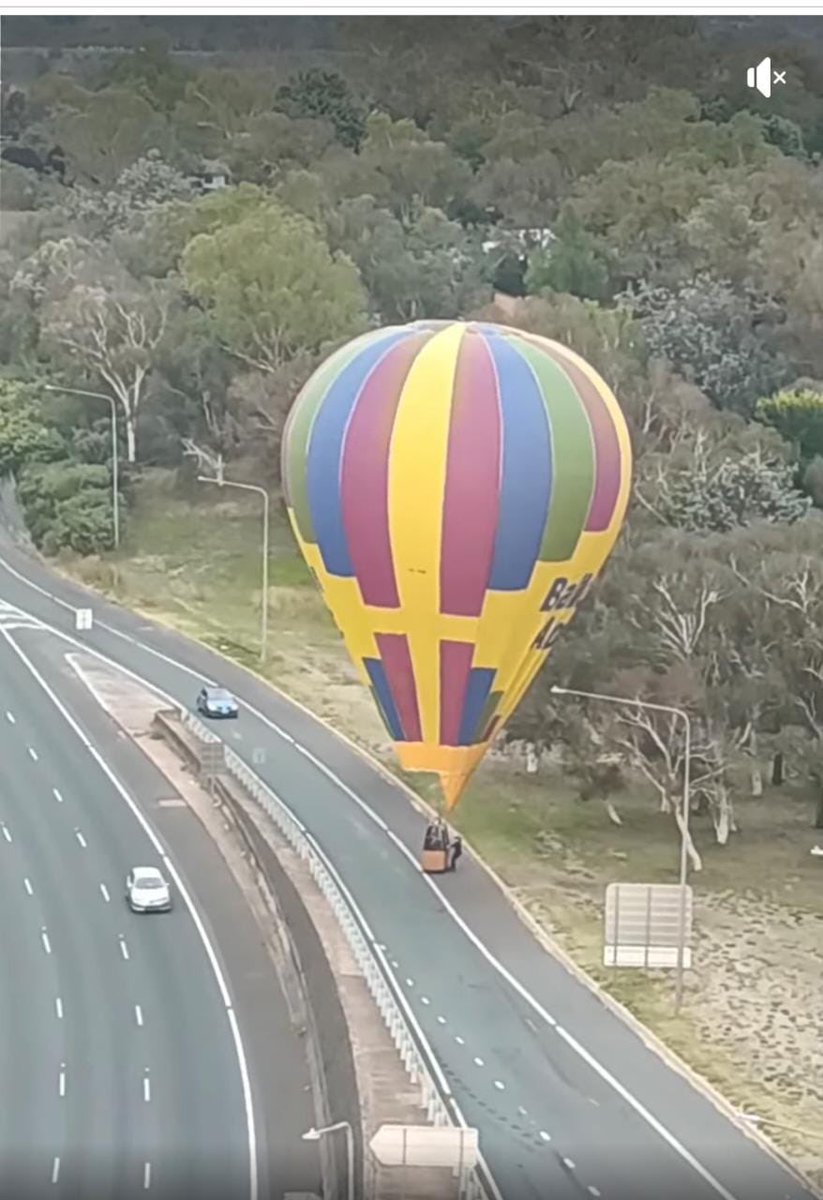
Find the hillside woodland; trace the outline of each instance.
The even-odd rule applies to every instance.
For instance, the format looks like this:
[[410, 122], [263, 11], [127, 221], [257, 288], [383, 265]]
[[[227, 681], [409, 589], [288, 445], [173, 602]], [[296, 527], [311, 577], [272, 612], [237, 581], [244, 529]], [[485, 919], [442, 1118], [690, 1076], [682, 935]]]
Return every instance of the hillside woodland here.
[[[295, 392], [325, 353], [369, 326], [421, 318], [492, 317], [559, 339], [586, 357], [612, 385], [631, 425], [637, 480], [627, 526], [605, 576], [553, 653], [551, 679], [537, 680], [508, 735], [561, 753], [583, 796], [621, 820], [615, 797], [626, 771], [641, 772], [674, 822], [683, 766], [682, 730], [675, 721], [552, 699], [549, 682], [685, 706], [694, 719], [694, 806], [722, 844], [736, 836], [735, 796], [793, 772], [817, 788], [808, 821], [823, 829], [823, 78], [823, 57], [801, 43], [769, 48], [787, 69], [788, 82], [768, 103], [744, 85], [750, 46], [738, 55], [706, 37], [690, 18], [561, 18], [507, 20], [452, 18], [338, 19], [321, 65], [274, 70], [265, 58], [190, 67], [157, 39], [71, 74], [48, 69], [23, 87], [4, 86], [0, 287], [0, 473], [13, 475], [31, 535], [43, 552], [102, 553], [111, 547], [109, 397], [120, 415], [124, 521], [134, 483], [147, 466], [192, 471], [187, 446], [244, 462], [277, 493], [279, 440]], [[98, 398], [46, 391], [46, 385], [96, 393]]]

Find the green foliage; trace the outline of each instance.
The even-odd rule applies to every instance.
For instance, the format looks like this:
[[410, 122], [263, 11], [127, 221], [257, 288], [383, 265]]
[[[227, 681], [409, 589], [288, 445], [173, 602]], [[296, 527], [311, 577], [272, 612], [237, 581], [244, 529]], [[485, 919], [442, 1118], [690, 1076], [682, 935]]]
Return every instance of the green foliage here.
[[333, 126], [337, 140], [343, 145], [354, 150], [358, 150], [365, 135], [365, 115], [362, 107], [355, 99], [346, 81], [338, 74], [326, 71], [310, 70], [298, 74], [277, 90], [276, 99], [278, 106], [291, 116], [326, 119]]
[[786, 364], [763, 338], [763, 319], [769, 312], [755, 297], [741, 295], [726, 283], [702, 276], [693, 283], [675, 289], [644, 286], [629, 290], [621, 301], [639, 320], [650, 353], [666, 360], [682, 374], [693, 381], [718, 407], [751, 415], [759, 398], [768, 393], [786, 377]]
[[807, 463], [815, 457], [823, 457], [823, 392], [806, 388], [797, 390], [787, 389], [758, 401], [755, 412], [756, 417], [776, 429], [788, 441], [794, 445], [800, 459]]
[[104, 87], [124, 88], [133, 91], [159, 112], [168, 113], [183, 96], [190, 72], [171, 59], [168, 46], [162, 38], [151, 38], [130, 53], [119, 58], [103, 75], [101, 82]]
[[545, 250], [537, 250], [530, 255], [524, 284], [528, 293], [539, 294], [546, 291], [571, 294], [582, 299], [605, 300], [610, 293], [610, 277], [608, 264], [599, 248], [574, 215], [570, 214], [558, 222], [555, 238]]
[[765, 459], [757, 449], [739, 458], [725, 457], [713, 465], [699, 451], [686, 469], [675, 472], [662, 469], [654, 502], [655, 512], [666, 524], [693, 532], [707, 531], [722, 532], [762, 521], [791, 524], [807, 516], [811, 500], [794, 486], [795, 471], [790, 464]]
[[147, 215], [170, 201], [191, 200], [193, 196], [192, 188], [186, 177], [163, 161], [158, 151], [150, 149], [147, 154], [123, 169], [111, 189], [103, 191], [78, 185], [70, 191], [63, 201], [63, 209], [69, 218], [78, 221], [90, 236], [109, 238], [118, 230], [125, 229], [134, 218]]
[[211, 234], [199, 234], [186, 247], [181, 264], [188, 291], [207, 308], [218, 341], [232, 353], [263, 368], [274, 368], [302, 350], [316, 350], [323, 344], [352, 336], [365, 327], [365, 297], [357, 269], [344, 254], [332, 254], [312, 222], [273, 203], [234, 224]]
[[111, 548], [113, 544], [111, 501], [111, 481], [108, 467], [61, 462], [46, 465], [34, 464], [28, 466], [21, 472], [18, 482], [18, 496], [33, 540], [46, 554], [54, 554], [60, 549], [69, 549], [84, 555], [100, 552]]
[[66, 456], [66, 446], [61, 436], [54, 429], [44, 425], [35, 389], [21, 382], [0, 377], [0, 476], [17, 472], [28, 463], [50, 463]]

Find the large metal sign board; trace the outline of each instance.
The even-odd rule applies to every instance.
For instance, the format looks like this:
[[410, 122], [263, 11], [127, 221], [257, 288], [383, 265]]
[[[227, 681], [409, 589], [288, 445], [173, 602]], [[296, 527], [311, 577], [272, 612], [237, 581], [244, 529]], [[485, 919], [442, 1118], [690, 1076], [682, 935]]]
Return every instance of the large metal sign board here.
[[370, 1148], [380, 1164], [387, 1167], [400, 1166], [445, 1167], [459, 1172], [474, 1169], [478, 1156], [478, 1130], [449, 1126], [420, 1126], [383, 1124], [376, 1132], [370, 1142]]
[[[606, 889], [604, 965], [613, 967], [676, 968], [678, 964], [678, 947], [683, 944], [683, 968], [691, 968], [691, 948], [693, 901], [692, 887], [686, 886], [684, 890], [677, 884], [612, 883]], [[681, 905], [683, 909], [683, 928], [681, 934]]]

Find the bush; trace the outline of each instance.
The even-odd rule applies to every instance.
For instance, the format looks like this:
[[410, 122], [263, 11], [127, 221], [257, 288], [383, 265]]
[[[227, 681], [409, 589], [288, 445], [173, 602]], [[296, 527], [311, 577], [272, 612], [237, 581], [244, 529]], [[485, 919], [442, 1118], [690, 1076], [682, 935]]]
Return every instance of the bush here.
[[50, 464], [32, 464], [21, 471], [18, 483], [18, 495], [30, 533], [36, 545], [51, 556], [64, 548], [85, 555], [111, 549], [113, 545], [113, 518], [111, 500], [111, 479], [108, 469], [104, 466], [66, 462]]

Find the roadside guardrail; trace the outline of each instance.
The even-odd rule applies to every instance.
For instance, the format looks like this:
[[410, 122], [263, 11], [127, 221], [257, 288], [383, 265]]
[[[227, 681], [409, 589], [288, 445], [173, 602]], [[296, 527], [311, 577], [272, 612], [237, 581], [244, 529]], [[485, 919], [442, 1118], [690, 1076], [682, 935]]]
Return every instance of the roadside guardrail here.
[[[191, 712], [181, 708], [181, 721], [200, 741], [211, 746], [218, 742], [222, 745], [224, 769], [238, 781], [273, 821], [292, 848], [307, 865], [313, 878], [325, 897], [344, 933], [411, 1081], [420, 1088], [428, 1118], [434, 1125], [468, 1127], [435, 1056], [366, 920], [334, 866], [308, 829], [299, 821], [284, 802], [223, 742]], [[496, 1189], [480, 1157], [480, 1168], [468, 1172], [460, 1182], [461, 1200], [499, 1200]]]

